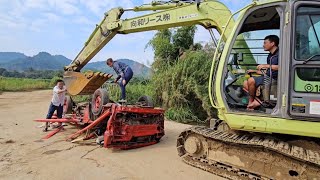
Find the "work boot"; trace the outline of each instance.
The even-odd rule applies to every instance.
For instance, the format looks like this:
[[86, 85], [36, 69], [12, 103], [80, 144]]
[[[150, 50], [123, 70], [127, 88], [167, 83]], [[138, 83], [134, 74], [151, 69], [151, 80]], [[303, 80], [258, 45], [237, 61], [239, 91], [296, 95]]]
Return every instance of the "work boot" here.
[[96, 138], [96, 143], [99, 145], [103, 145], [104, 143], [104, 136], [98, 136], [97, 140]]
[[43, 132], [47, 132], [48, 131], [48, 127], [50, 127], [50, 126], [49, 122], [46, 122], [44, 126]]

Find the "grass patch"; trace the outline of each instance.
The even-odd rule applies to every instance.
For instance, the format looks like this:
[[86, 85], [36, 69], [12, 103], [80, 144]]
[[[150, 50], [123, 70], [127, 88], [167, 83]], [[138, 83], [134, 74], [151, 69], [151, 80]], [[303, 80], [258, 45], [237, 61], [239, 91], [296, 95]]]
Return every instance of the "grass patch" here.
[[77, 103], [86, 102], [90, 102], [91, 100], [91, 95], [75, 95], [77, 96], [73, 96], [71, 97], [73, 101]]
[[26, 91], [33, 90], [46, 89], [51, 88], [51, 80], [37, 79], [16, 78], [14, 78], [0, 77], [0, 92], [3, 91]]
[[[146, 95], [152, 97], [154, 96], [154, 93], [152, 85], [149, 83], [134, 83], [130, 84], [130, 82], [126, 87], [126, 98], [128, 103], [131, 104], [132, 104], [136, 103], [141, 96]], [[120, 88], [118, 84], [109, 84], [104, 87], [108, 90], [109, 96], [111, 100], [116, 101], [120, 100], [121, 92]]]

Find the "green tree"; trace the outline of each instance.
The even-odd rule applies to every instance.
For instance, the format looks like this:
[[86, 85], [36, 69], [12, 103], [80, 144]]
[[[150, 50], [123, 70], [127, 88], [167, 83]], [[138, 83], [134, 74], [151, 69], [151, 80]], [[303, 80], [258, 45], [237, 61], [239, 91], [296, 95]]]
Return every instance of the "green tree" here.
[[4, 68], [0, 68], [0, 76], [6, 71], [8, 71]]
[[[185, 51], [192, 47], [193, 46], [195, 31], [196, 33], [196, 27], [194, 26], [188, 26], [184, 27], [178, 28], [174, 31], [170, 30], [171, 29], [162, 30], [158, 31], [155, 35], [149, 42], [146, 47], [151, 46], [154, 51], [155, 58], [154, 62], [152, 66], [155, 71], [160, 70], [164, 70], [171, 66], [175, 63], [178, 58], [179, 54], [179, 51]], [[197, 49], [201, 46], [197, 45], [196, 47]]]
[[196, 30], [196, 26], [187, 26], [179, 28], [178, 28], [175, 34], [173, 34], [172, 38], [174, 47], [179, 49], [181, 48], [184, 50], [188, 50], [192, 45], [193, 47], [194, 41], [194, 37]]
[[188, 122], [198, 120], [203, 120], [209, 117], [214, 117], [216, 112], [211, 108], [207, 91], [208, 73], [209, 73], [213, 56], [213, 51], [216, 49], [210, 44], [206, 44], [203, 48], [200, 43], [194, 43], [194, 37], [196, 30], [196, 26], [191, 26], [189, 27], [182, 27], [175, 30], [168, 30], [158, 31], [148, 44], [153, 48], [155, 55], [155, 59], [152, 65], [155, 71], [151, 80], [152, 88], [154, 92], [153, 96], [156, 103], [166, 109], [166, 116], [170, 119], [183, 122]]
[[29, 68], [28, 68], [27, 72], [34, 72], [36, 70], [31, 67]]
[[163, 59], [171, 59], [173, 54], [174, 54], [174, 48], [172, 43], [171, 42], [171, 38], [172, 34], [170, 30], [168, 29], [164, 30], [162, 30], [158, 31], [155, 35], [149, 42], [147, 45], [152, 47], [154, 51], [155, 57]]

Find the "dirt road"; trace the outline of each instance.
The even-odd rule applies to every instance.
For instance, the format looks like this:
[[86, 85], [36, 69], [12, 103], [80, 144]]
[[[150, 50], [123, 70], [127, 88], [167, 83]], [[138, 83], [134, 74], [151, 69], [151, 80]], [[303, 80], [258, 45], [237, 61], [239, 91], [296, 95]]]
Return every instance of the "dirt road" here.
[[181, 179], [185, 180], [190, 179], [221, 179], [221, 178], [185, 164], [179, 158], [175, 148], [176, 138], [181, 131], [189, 126], [182, 124], [166, 121], [165, 126], [166, 135], [162, 139], [160, 143], [152, 146], [132, 150], [118, 151], [102, 148], [96, 145], [82, 145], [70, 143], [64, 140], [68, 134], [77, 130], [68, 126], [66, 131], [58, 134], [48, 140], [44, 141], [40, 139], [46, 134], [36, 127], [40, 124], [33, 121], [33, 119], [45, 117], [51, 96], [51, 91], [36, 91], [32, 92], [3, 93], [0, 96], [0, 179], [54, 179], [77, 180], [88, 179], [92, 180], [99, 179], [161, 179]]

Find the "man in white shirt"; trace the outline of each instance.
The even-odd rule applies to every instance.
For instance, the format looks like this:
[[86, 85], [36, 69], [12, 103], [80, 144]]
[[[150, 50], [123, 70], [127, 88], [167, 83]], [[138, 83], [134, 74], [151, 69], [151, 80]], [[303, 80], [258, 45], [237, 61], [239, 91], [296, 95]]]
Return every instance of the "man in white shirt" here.
[[[46, 117], [46, 119], [51, 119], [55, 110], [57, 111], [57, 116], [58, 118], [62, 118], [64, 101], [65, 101], [65, 95], [66, 91], [67, 91], [63, 81], [64, 80], [58, 80], [56, 81], [56, 85], [53, 89], [53, 95], [49, 108], [48, 113]], [[47, 131], [48, 129], [49, 123], [46, 123], [43, 131]]]

